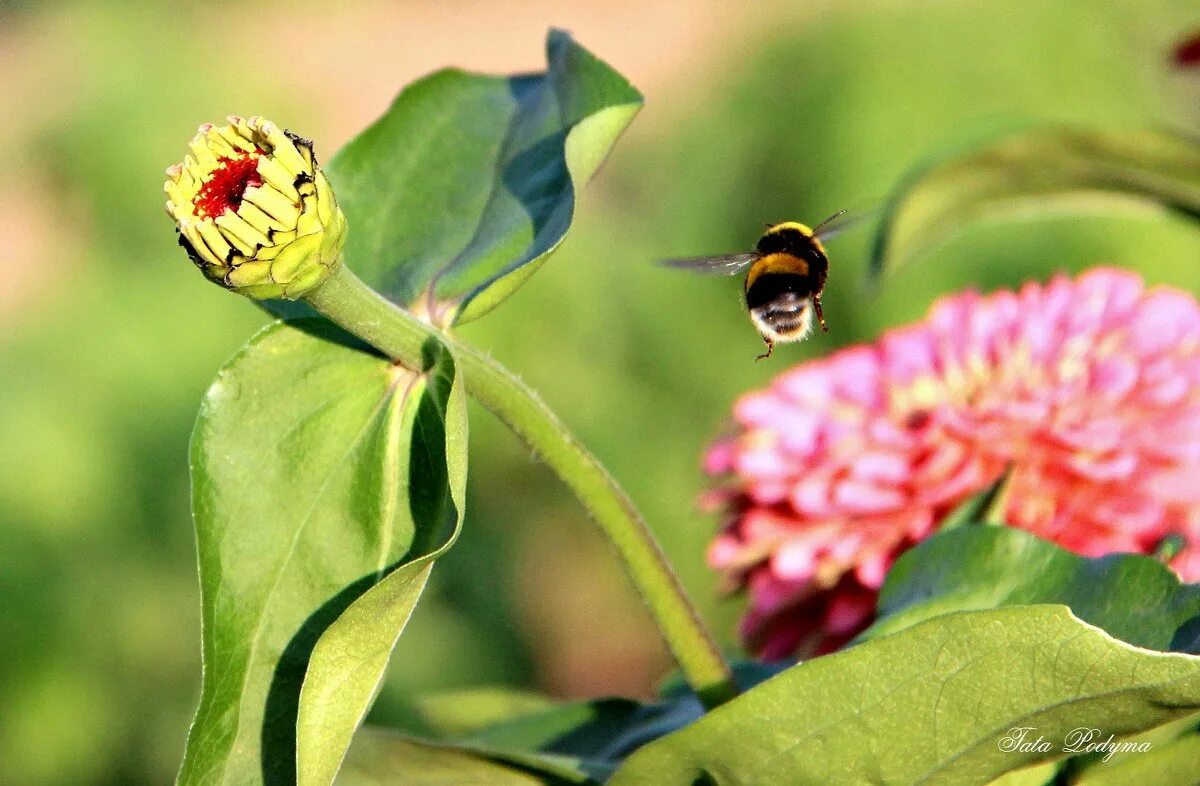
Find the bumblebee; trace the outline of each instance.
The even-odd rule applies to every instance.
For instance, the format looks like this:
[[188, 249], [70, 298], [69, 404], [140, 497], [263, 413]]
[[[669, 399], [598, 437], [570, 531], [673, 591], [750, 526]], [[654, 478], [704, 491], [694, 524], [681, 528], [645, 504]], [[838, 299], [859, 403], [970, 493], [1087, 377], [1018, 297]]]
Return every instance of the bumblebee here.
[[769, 223], [753, 252], [724, 255], [664, 260], [665, 265], [709, 274], [734, 275], [746, 269], [744, 296], [750, 318], [766, 345], [766, 351], [756, 358], [760, 360], [771, 356], [775, 343], [798, 342], [811, 333], [814, 314], [823, 331], [828, 332], [820, 301], [828, 273], [828, 259], [821, 241], [844, 228], [848, 222], [841, 219], [847, 211], [839, 211], [813, 229], [798, 222]]

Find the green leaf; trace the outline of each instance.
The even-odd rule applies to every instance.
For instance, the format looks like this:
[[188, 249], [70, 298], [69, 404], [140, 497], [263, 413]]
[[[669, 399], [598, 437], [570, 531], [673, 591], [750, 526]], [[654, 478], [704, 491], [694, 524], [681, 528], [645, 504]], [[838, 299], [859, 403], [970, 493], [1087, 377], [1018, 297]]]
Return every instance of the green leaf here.
[[507, 77], [473, 74], [454, 69], [437, 72], [406, 87], [383, 116], [340, 151], [327, 170], [350, 225], [344, 259], [361, 278], [401, 306], [433, 317], [438, 324], [461, 323], [487, 312], [517, 288], [560, 245], [572, 221], [578, 188], [591, 177], [641, 106], [643, 97], [619, 74], [578, 45], [565, 32], [551, 31], [547, 42], [548, 67], [545, 73]]
[[884, 636], [926, 619], [957, 611], [1046, 603], [1067, 605], [1076, 616], [1131, 644], [1157, 650], [1168, 650], [1179, 628], [1200, 613], [1200, 585], [1182, 585], [1174, 573], [1153, 558], [1129, 554], [1087, 559], [1016, 528], [993, 526], [968, 526], [940, 533], [902, 555], [890, 572], [879, 596], [877, 621], [861, 638]]
[[631, 700], [613, 698], [565, 703], [552, 708], [514, 718], [466, 736], [461, 741], [509, 760], [536, 767], [538, 758], [528, 759], [528, 752], [535, 752], [536, 757], [550, 755], [557, 761], [570, 761], [578, 782], [602, 783], [615, 771], [617, 763], [635, 746], [645, 741], [647, 731], [655, 738], [700, 716], [701, 712], [697, 702], [692, 711], [669, 727], [656, 732], [648, 728], [662, 721], [664, 715], [669, 715], [675, 705], [643, 705]]
[[1159, 746], [1155, 746], [1144, 752], [1134, 751], [1124, 754], [1120, 760], [1089, 769], [1079, 779], [1074, 781], [1074, 786], [1128, 786], [1132, 784], [1153, 784], [1157, 786], [1195, 786], [1200, 758], [1200, 735], [1191, 734]]
[[702, 707], [694, 695], [689, 694], [646, 706], [633, 700], [614, 698], [553, 704], [526, 712], [514, 713], [488, 726], [472, 728], [469, 732], [439, 742], [465, 748], [477, 754], [512, 763], [577, 783], [603, 783], [612, 775], [620, 761], [637, 747], [694, 721], [703, 714]]
[[921, 254], [972, 222], [1003, 217], [1034, 217], [1052, 213], [1163, 209], [1200, 219], [1200, 144], [1193, 138], [1159, 130], [1106, 131], [1054, 128], [1030, 131], [1002, 138], [977, 151], [951, 157], [923, 167], [906, 178], [885, 205], [869, 264], [872, 276]]
[[440, 692], [419, 697], [416, 702], [416, 710], [424, 726], [429, 727], [436, 735], [446, 737], [462, 736], [511, 719], [554, 708], [559, 705], [554, 700], [537, 693], [503, 686], [484, 687]]
[[797, 665], [706, 715], [702, 720], [634, 752], [610, 782], [614, 785], [654, 783], [659, 786], [709, 784], [984, 784], [1012, 770], [1063, 756], [1062, 750], [1013, 749], [1005, 740], [1015, 727], [1030, 727], [1047, 740], [1061, 740], [1073, 727], [1094, 726], [1118, 736], [1154, 727], [1200, 708], [1200, 657], [1155, 652], [1132, 647], [1073, 617], [1064, 606], [1028, 606], [942, 616], [849, 649]]
[[[578, 702], [561, 705], [457, 739], [430, 741], [369, 727], [360, 730], [338, 783], [359, 782], [349, 777], [353, 771], [377, 773], [383, 768], [393, 771], [397, 783], [427, 783], [421, 777], [447, 777], [441, 772], [444, 766], [456, 771], [467, 762], [470, 774], [481, 778], [493, 768], [502, 773], [514, 768], [541, 782], [575, 784], [601, 784], [615, 771], [616, 762], [589, 758], [572, 751], [584, 751], [601, 745], [637, 707], [637, 703], [618, 700], [602, 700], [597, 702]], [[459, 782], [438, 780], [428, 782]]]
[[987, 786], [1046, 786], [1053, 783], [1062, 765], [1058, 762], [1047, 762], [1020, 769], [1011, 771], [990, 782]]
[[987, 489], [965, 500], [957, 506], [938, 523], [938, 531], [947, 531], [967, 524], [990, 523], [1001, 523], [1005, 493], [1010, 475], [1006, 472]]
[[463, 503], [466, 429], [464, 394], [449, 354], [439, 344], [427, 347], [427, 371], [415, 375], [369, 352], [360, 342], [319, 319], [273, 324], [256, 336], [221, 372], [202, 404], [192, 443], [193, 504], [201, 574], [204, 670], [201, 702], [189, 736], [180, 783], [296, 783], [299, 745], [300, 783], [330, 782], [357, 724], [366, 711], [389, 654], [426, 579], [432, 559], [449, 545], [457, 532]]
[[357, 734], [336, 783], [340, 786], [393, 786], [398, 783], [407, 786], [525, 786], [562, 783], [558, 779], [499, 762], [458, 747], [411, 739], [390, 731], [373, 727], [363, 727]]
[[[408, 391], [415, 404], [408, 455], [396, 450], [380, 469], [408, 492], [389, 504], [408, 502], [405, 509], [387, 511], [382, 515], [400, 519], [415, 533], [402, 557], [377, 584], [361, 596], [322, 634], [312, 653], [301, 690], [297, 728], [298, 782], [301, 786], [331, 784], [354, 732], [364, 718], [381, 681], [391, 653], [420, 596], [436, 558], [444, 554], [458, 534], [464, 500], [467, 455], [464, 393], [447, 350], [440, 345], [431, 345], [420, 389]], [[419, 379], [406, 373], [412, 383]]]
[[[1197, 725], [1200, 715], [1190, 715], [1140, 734], [1130, 735], [1115, 739], [1122, 746], [1114, 750], [1085, 752], [1068, 762], [1072, 783], [1088, 782], [1087, 778], [1097, 778], [1105, 782], [1113, 782], [1108, 780], [1107, 771], [1112, 770], [1123, 771], [1130, 759], [1142, 759], [1151, 754], [1147, 763], [1155, 761], [1158, 756], [1163, 756], [1162, 761], [1170, 761], [1178, 754], [1166, 752], [1177, 740], [1189, 738], [1195, 738], [1197, 734]], [[1108, 740], [1098, 732], [1087, 738], [1081, 737], [1072, 743], [1074, 748], [1086, 749], [1086, 742], [1094, 743]], [[1159, 779], [1144, 781], [1158, 783]], [[1150, 771], [1137, 768], [1140, 773]]]
[[[527, 694], [491, 689], [433, 698], [432, 702], [421, 701], [424, 720], [463, 730], [437, 742], [457, 746], [488, 757], [520, 765], [576, 783], [604, 783], [622, 760], [638, 747], [699, 719], [704, 713], [699, 699], [691, 691], [679, 690], [659, 703], [641, 704], [632, 700], [615, 698], [559, 703]], [[471, 709], [496, 720], [486, 726], [473, 722], [466, 713]]]

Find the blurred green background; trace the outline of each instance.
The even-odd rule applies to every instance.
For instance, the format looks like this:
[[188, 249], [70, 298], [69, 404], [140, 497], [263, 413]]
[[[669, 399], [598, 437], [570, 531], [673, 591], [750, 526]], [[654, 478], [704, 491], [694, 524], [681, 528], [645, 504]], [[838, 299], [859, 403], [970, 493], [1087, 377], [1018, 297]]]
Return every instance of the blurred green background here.
[[[1168, 73], [1170, 45], [1200, 24], [1200, 2], [1060, 0], [840, 4], [823, 0], [729, 4], [719, 0], [557, 3], [546, 0], [318, 4], [310, 1], [196, 4], [126, 1], [0, 3], [0, 556], [0, 782], [19, 784], [152, 784], [173, 779], [199, 687], [199, 604], [188, 504], [186, 445], [197, 402], [219, 366], [266, 318], [250, 305], [205, 283], [187, 262], [162, 211], [162, 169], [180, 157], [197, 123], [233, 113], [263, 113], [314, 138], [326, 157], [379, 112], [402, 83], [445, 64], [503, 72], [540, 68], [545, 27], [564, 26], [646, 92], [647, 107], [584, 197], [575, 229], [555, 259], [505, 306], [462, 332], [519, 372], [608, 465], [640, 505], [718, 634], [733, 649], [738, 601], [722, 601], [702, 554], [717, 521], [696, 511], [702, 447], [724, 428], [731, 401], [787, 366], [920, 316], [936, 296], [971, 284], [988, 288], [1104, 262], [1133, 267], [1155, 282], [1200, 285], [1200, 234], [1180, 221], [1153, 215], [1079, 217], [978, 226], [892, 277], [876, 295], [861, 286], [869, 230], [836, 239], [825, 308], [832, 332], [755, 364], [761, 344], [740, 310], [736, 281], [690, 277], [649, 264], [655, 258], [747, 248], [767, 220], [817, 221], [840, 208], [870, 209], [916, 161], [990, 132], [1048, 121], [1120, 127], [1184, 123], [1200, 86]], [[484, 411], [473, 412], [469, 501], [465, 534], [442, 564], [400, 644], [374, 717], [410, 725], [417, 693], [491, 683], [530, 687], [559, 696], [650, 695], [670, 663], [610, 555], [570, 496]]]

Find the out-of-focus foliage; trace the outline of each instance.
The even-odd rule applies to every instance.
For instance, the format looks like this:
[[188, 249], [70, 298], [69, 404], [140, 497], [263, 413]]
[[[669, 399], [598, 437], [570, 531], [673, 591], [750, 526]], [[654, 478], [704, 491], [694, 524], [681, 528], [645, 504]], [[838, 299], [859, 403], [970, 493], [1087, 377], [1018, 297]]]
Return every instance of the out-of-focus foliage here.
[[[882, 198], [913, 163], [976, 134], [1032, 123], [1139, 128], [1176, 117], [1160, 88], [1170, 46], [1195, 18], [1190, 2], [954, 1], [832, 11], [805, 3], [755, 6], [763, 19], [753, 35], [712, 52], [696, 52], [685, 75], [647, 96], [647, 108], [582, 202], [572, 240], [505, 307], [462, 331], [522, 374], [625, 484], [663, 540], [682, 577], [724, 634], [736, 608], [720, 605], [702, 553], [715, 522], [695, 512], [698, 453], [721, 423], [732, 397], [791, 363], [920, 315], [935, 296], [967, 284], [990, 286], [1105, 261], [1194, 289], [1200, 281], [1195, 229], [1172, 218], [1095, 216], [977, 226], [904, 269], [873, 298], [862, 287], [868, 233], [843, 236], [829, 244], [834, 267], [824, 301], [832, 332], [755, 365], [760, 342], [738, 307], [737, 284], [655, 268], [652, 258], [747, 248], [766, 220], [817, 220], [842, 207], [863, 208]], [[164, 783], [174, 776], [198, 690], [199, 595], [187, 501], [186, 444], [197, 404], [216, 370], [265, 319], [253, 307], [208, 285], [190, 269], [161, 213], [161, 174], [195, 124], [233, 111], [260, 112], [296, 128], [320, 129], [319, 106], [280, 91], [269, 68], [250, 79], [205, 9], [133, 1], [116, 4], [28, 4], [0, 12], [4, 35], [42, 41], [56, 56], [41, 73], [2, 76], [38, 85], [39, 101], [0, 128], [0, 171], [26, 195], [48, 194], [72, 255], [44, 275], [52, 288], [0, 324], [0, 593], [0, 778], [17, 783]], [[598, 685], [649, 685], [665, 662], [608, 557], [565, 492], [499, 427], [480, 416], [472, 422], [472, 472], [463, 537], [438, 569], [396, 655], [375, 717], [415, 725], [413, 687], [548, 683], [558, 691]], [[229, 16], [280, 14], [280, 6], [221, 6]], [[455, 62], [453, 30], [430, 30], [445, 46], [446, 64]], [[162, 36], [188, 24], [206, 25], [212, 36]]]
[[916, 169], [887, 201], [871, 255], [871, 273], [877, 275], [925, 252], [964, 226], [988, 220], [1093, 212], [1113, 217], [1132, 210], [1172, 210], [1185, 217], [1200, 218], [1200, 141], [1196, 136], [1148, 129], [1111, 131], [1093, 129], [1041, 128], [1005, 137], [982, 148]]

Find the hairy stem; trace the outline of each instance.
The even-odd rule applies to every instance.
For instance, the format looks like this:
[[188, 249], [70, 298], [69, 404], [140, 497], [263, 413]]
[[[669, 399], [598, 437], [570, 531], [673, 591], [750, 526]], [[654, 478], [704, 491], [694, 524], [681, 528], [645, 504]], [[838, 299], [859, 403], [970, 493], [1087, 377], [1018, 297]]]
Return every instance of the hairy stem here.
[[690, 686], [707, 706], [715, 706], [734, 696], [735, 689], [729, 669], [655, 539], [630, 499], [594, 456], [583, 447], [538, 396], [487, 354], [441, 333], [385, 300], [344, 266], [305, 299], [321, 313], [404, 366], [419, 370], [423, 365], [423, 345], [433, 335], [450, 346], [461, 369], [468, 393], [495, 414], [545, 462], [580, 500], [612, 543]]

